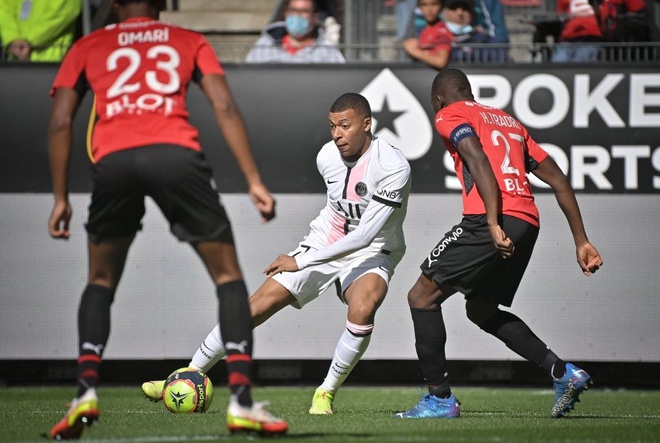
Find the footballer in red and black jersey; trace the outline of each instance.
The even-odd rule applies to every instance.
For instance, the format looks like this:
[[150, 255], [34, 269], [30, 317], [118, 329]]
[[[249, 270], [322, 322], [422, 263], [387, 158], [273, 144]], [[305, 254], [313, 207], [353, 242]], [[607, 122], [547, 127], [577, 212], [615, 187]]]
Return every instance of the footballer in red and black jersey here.
[[454, 161], [455, 171], [462, 185], [463, 215], [486, 214], [485, 207], [467, 167], [457, 150], [458, 142], [466, 137], [478, 137], [495, 175], [502, 197], [501, 210], [503, 214], [519, 218], [535, 226], [539, 227], [539, 213], [534, 201], [530, 184], [527, 178], [527, 173], [531, 172], [549, 155], [530, 136], [527, 130], [514, 118], [502, 110], [472, 101], [461, 101], [452, 103], [439, 111], [435, 117], [435, 126]]
[[95, 94], [95, 111], [97, 120], [93, 130], [91, 145], [91, 156], [94, 162], [113, 152], [147, 145], [164, 144], [177, 145], [199, 151], [198, 131], [188, 121], [188, 111], [186, 107], [186, 91], [191, 80], [198, 81], [206, 74], [225, 74], [213, 49], [201, 34], [147, 17], [134, 17], [117, 24], [109, 25], [82, 38], [75, 43], [67, 54], [54, 81], [51, 95], [58, 88], [63, 87], [75, 89], [82, 95], [88, 87]]

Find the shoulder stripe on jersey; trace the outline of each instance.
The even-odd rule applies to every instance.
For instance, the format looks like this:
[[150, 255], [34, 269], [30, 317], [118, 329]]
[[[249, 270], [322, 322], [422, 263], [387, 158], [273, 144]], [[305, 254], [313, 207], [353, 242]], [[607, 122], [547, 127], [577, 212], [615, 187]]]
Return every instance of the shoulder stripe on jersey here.
[[86, 143], [87, 153], [89, 158], [92, 163], [96, 163], [93, 155], [92, 146], [92, 137], [95, 124], [97, 120], [96, 107], [96, 94], [95, 96], [92, 105], [88, 122], [88, 125], [86, 137]]
[[378, 202], [392, 207], [398, 208], [402, 207], [400, 202], [395, 202], [388, 200], [382, 198], [382, 197], [373, 194], [372, 199]]

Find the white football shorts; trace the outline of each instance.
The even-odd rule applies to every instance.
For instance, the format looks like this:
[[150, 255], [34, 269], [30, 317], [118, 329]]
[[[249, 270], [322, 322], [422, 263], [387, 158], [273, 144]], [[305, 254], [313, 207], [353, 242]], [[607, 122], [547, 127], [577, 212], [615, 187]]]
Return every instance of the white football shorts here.
[[[326, 290], [338, 280], [342, 291], [336, 295], [345, 303], [343, 294], [352, 283], [362, 276], [369, 273], [374, 273], [382, 277], [388, 285], [393, 274], [396, 266], [401, 259], [403, 254], [390, 253], [386, 251], [379, 252], [360, 250], [334, 261], [308, 267], [296, 272], [284, 272], [271, 277], [285, 287], [298, 300], [291, 305], [298, 309], [317, 298]], [[306, 253], [314, 249], [301, 243], [296, 249], [287, 255], [293, 256]]]

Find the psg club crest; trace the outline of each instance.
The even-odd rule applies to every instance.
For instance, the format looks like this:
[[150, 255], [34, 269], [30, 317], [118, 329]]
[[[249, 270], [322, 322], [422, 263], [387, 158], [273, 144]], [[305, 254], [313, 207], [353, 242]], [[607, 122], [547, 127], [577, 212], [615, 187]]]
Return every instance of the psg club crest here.
[[366, 195], [367, 193], [367, 188], [366, 184], [362, 182], [358, 182], [355, 187], [355, 191], [358, 196], [362, 197]]

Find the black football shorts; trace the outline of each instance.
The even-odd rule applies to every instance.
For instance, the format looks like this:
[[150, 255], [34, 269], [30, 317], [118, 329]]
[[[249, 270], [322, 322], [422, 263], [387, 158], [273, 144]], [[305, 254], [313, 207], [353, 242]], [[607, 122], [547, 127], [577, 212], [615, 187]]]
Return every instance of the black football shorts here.
[[124, 150], [107, 155], [93, 166], [93, 189], [86, 228], [91, 242], [99, 243], [110, 239], [132, 235], [141, 229], [141, 220], [145, 212], [145, 196], [151, 197], [169, 222], [171, 231], [180, 241], [195, 243], [200, 241], [221, 239], [225, 242], [233, 243], [230, 222], [214, 185], [211, 169], [202, 152], [174, 145], [151, 145]]
[[420, 267], [423, 273], [440, 285], [448, 285], [465, 295], [466, 299], [477, 297], [493, 300], [504, 306], [510, 306], [529, 262], [539, 232], [538, 228], [518, 218], [506, 215], [502, 216], [500, 223], [505, 233], [514, 243], [515, 251], [512, 257], [504, 259], [496, 249], [492, 241], [485, 215], [470, 215], [463, 218], [461, 222], [450, 230], [431, 251]]

